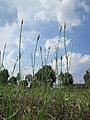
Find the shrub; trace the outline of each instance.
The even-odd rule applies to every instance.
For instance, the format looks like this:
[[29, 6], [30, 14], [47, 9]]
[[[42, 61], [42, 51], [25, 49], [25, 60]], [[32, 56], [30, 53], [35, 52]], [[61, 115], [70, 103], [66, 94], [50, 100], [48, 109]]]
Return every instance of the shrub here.
[[4, 84], [7, 84], [8, 83], [9, 73], [7, 69], [3, 69], [0, 73], [0, 82]]
[[49, 83], [52, 88], [54, 82], [55, 83], [56, 82], [56, 78], [55, 73], [51, 66], [50, 65], [46, 65], [44, 66], [40, 69], [38, 71], [35, 75], [38, 81], [39, 80], [43, 85], [47, 85]]
[[72, 85], [73, 83], [73, 76], [69, 73], [63, 73], [61, 72], [59, 76], [59, 79], [63, 85]]
[[88, 87], [90, 84], [90, 71], [88, 70], [87, 70], [83, 78], [84, 78], [84, 81]]
[[16, 77], [12, 76], [9, 80], [9, 83], [13, 84], [17, 84], [17, 80]]

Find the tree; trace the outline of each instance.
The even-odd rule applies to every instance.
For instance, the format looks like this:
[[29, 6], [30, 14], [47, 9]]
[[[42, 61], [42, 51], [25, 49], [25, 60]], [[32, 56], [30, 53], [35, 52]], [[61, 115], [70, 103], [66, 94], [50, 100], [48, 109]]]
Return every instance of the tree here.
[[[59, 79], [63, 85], [72, 85], [73, 83], [73, 76], [69, 73], [63, 73], [61, 72], [59, 76]], [[67, 78], [68, 75], [68, 80]]]
[[44, 66], [40, 69], [38, 71], [35, 75], [38, 81], [40, 81], [41, 84], [47, 85], [49, 82], [51, 87], [54, 85], [52, 84], [56, 82], [56, 78], [55, 73], [51, 66], [50, 65], [46, 65]]
[[83, 78], [84, 78], [84, 81], [88, 87], [90, 84], [90, 71], [88, 70], [87, 70]]
[[16, 77], [12, 76], [9, 80], [9, 83], [13, 84], [17, 84], [17, 80]]
[[7, 69], [3, 69], [0, 73], [0, 79], [1, 83], [6, 84], [8, 83], [9, 73]]

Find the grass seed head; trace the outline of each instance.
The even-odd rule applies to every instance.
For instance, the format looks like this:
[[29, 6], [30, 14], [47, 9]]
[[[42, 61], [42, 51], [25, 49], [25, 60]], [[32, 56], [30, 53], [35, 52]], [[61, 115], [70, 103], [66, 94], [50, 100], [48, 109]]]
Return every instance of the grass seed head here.
[[38, 41], [40, 38], [40, 33], [37, 38]]
[[51, 46], [50, 48], [50, 45], [48, 49], [50, 50]]
[[61, 61], [63, 58], [61, 55], [60, 57]]
[[66, 22], [64, 22], [64, 29], [66, 29]]
[[22, 18], [21, 24], [23, 24], [23, 20]]

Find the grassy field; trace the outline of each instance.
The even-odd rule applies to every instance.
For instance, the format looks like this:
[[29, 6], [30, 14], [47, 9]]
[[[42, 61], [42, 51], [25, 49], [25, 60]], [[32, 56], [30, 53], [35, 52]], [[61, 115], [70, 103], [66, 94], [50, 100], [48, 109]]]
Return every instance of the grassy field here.
[[54, 88], [52, 89], [48, 87], [48, 88], [43, 87], [31, 88], [26, 88], [20, 87], [13, 85], [9, 85], [5, 86], [0, 86], [0, 120], [90, 120], [90, 89], [84, 89], [58, 88]]

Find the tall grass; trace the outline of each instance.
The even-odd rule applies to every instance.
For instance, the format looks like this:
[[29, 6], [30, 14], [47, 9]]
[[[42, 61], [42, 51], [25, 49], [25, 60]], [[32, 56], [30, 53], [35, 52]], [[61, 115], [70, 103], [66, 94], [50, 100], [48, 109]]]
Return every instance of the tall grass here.
[[43, 62], [43, 60], [42, 49], [41, 45], [40, 47], [40, 52], [41, 58], [42, 68], [44, 63]]
[[31, 54], [31, 62], [32, 66], [33, 76], [33, 78], [35, 74], [35, 70], [36, 60], [36, 54], [37, 50], [38, 42], [40, 38], [40, 33], [37, 37], [35, 48], [34, 53], [34, 57], [32, 53]]
[[[43, 50], [41, 46], [40, 47], [40, 53], [42, 66], [43, 68], [43, 66], [48, 64], [48, 60], [50, 52], [50, 48], [49, 46], [47, 51], [45, 46], [44, 50], [44, 54], [43, 55]], [[44, 60], [43, 58], [44, 56]]]
[[[68, 57], [69, 57], [67, 52], [66, 41], [66, 21], [64, 24], [64, 44], [65, 52], [66, 64], [66, 72], [69, 73], [68, 64], [69, 60], [68, 62]], [[67, 74], [67, 78], [68, 80], [68, 76]]]
[[[76, 90], [73, 86], [71, 87], [55, 88], [51, 89], [50, 86], [41, 86], [34, 88], [33, 87], [29, 89], [30, 88], [25, 88], [21, 86], [18, 91], [18, 85], [0, 85], [0, 120], [77, 120], [89, 120], [90, 118], [90, 89], [80, 89], [76, 88]], [[18, 61], [19, 61], [19, 76], [21, 73], [21, 39], [22, 35], [23, 19], [21, 22], [20, 34], [19, 45], [19, 55], [17, 59], [13, 68], [12, 76], [13, 75]], [[64, 25], [64, 43], [66, 62], [66, 71], [68, 74], [70, 67], [70, 63], [68, 60], [68, 56], [66, 44], [66, 22]], [[40, 35], [38, 35], [36, 42], [35, 50], [34, 51], [34, 56], [32, 53], [31, 56], [32, 67], [33, 73], [33, 78], [35, 74], [36, 56], [37, 49], [39, 38], [40, 40]], [[42, 67], [45, 65], [47, 65], [50, 51], [50, 47], [49, 46], [48, 50], [47, 52], [45, 47], [44, 52], [44, 60], [43, 58], [42, 51], [42, 47], [40, 47], [40, 51], [41, 57]], [[58, 61], [57, 61], [59, 57], [58, 53], [59, 49], [60, 37], [62, 29], [62, 25], [60, 28], [58, 41], [58, 45], [56, 48], [55, 54], [56, 66], [56, 74], [58, 80]], [[6, 46], [5, 44], [2, 60], [2, 66], [4, 61], [5, 51]], [[62, 71], [62, 56], [60, 57], [61, 63], [61, 73]], [[71, 52], [72, 53], [73, 44], [72, 43]], [[47, 79], [49, 75], [51, 71], [50, 71], [47, 77]], [[52, 64], [52, 68], [53, 66], [53, 62], [51, 62]], [[68, 80], [68, 75], [67, 78]]]
[[19, 58], [19, 77], [22, 77], [20, 76], [21, 74], [21, 44], [22, 32], [23, 23], [23, 19], [22, 18], [20, 30], [20, 34], [19, 45], [19, 56], [18, 54]]
[[[13, 77], [17, 64], [19, 60], [19, 57], [17, 57], [15, 63], [13, 67], [12, 74]], [[20, 55], [22, 56], [24, 52]]]
[[55, 69], [56, 75], [56, 82], [60, 81], [58, 79], [58, 60], [59, 56], [58, 55], [59, 49], [60, 45], [59, 47], [60, 43], [60, 40], [62, 28], [62, 25], [61, 25], [59, 30], [59, 34], [58, 43], [56, 47], [55, 48], [55, 56], [54, 56], [56, 63], [56, 71]]
[[3, 66], [4, 60], [6, 49], [6, 43], [5, 43], [3, 52], [1, 64], [2, 68], [4, 68], [4, 64]]

